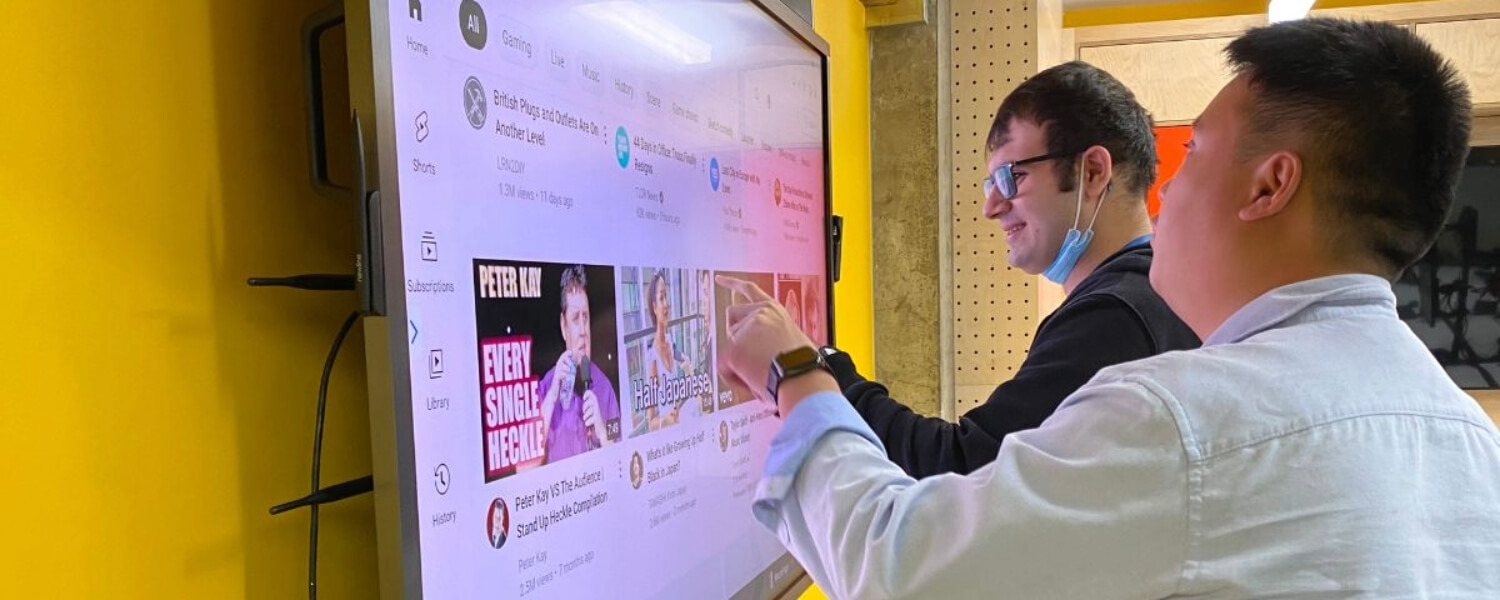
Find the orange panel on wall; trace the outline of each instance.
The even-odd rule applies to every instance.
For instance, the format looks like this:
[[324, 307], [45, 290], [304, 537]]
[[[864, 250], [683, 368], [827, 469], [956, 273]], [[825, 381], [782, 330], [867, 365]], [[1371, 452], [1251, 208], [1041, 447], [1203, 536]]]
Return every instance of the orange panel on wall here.
[[1186, 144], [1191, 140], [1191, 126], [1187, 125], [1154, 127], [1158, 159], [1156, 181], [1148, 193], [1148, 213], [1154, 219], [1159, 210], [1160, 204], [1159, 192], [1162, 184], [1174, 176], [1186, 155]]

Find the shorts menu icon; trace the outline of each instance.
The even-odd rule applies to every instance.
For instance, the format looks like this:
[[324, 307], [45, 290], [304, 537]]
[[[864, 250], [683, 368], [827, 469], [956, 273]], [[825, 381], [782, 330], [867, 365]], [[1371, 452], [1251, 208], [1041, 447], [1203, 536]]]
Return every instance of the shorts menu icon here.
[[415, 120], [416, 130], [416, 138], [418, 142], [423, 142], [428, 136], [430, 132], [429, 123], [429, 117], [427, 111], [422, 111], [417, 116]]

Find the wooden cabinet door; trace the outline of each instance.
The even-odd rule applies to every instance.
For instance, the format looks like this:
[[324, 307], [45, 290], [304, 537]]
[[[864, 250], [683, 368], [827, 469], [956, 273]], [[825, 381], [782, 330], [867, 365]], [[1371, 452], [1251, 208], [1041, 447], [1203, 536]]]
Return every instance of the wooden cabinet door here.
[[1155, 122], [1165, 124], [1191, 123], [1231, 78], [1222, 50], [1232, 38], [1212, 38], [1085, 47], [1079, 49], [1080, 59], [1110, 73], [1135, 93], [1139, 101], [1150, 111]]
[[1430, 23], [1417, 23], [1412, 29], [1430, 43], [1440, 53], [1449, 59], [1463, 75], [1469, 84], [1473, 103], [1477, 109], [1500, 108], [1500, 19], [1477, 19], [1470, 20]]

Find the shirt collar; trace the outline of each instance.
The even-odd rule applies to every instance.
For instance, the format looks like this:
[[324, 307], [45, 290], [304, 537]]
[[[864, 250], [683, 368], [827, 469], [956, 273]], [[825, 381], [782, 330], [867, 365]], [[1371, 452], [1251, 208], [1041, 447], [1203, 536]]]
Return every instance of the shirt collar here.
[[1320, 307], [1337, 306], [1372, 311], [1395, 311], [1395, 296], [1388, 281], [1377, 276], [1366, 274], [1340, 274], [1301, 281], [1273, 289], [1240, 308], [1204, 341], [1204, 346], [1236, 343], [1282, 324]]

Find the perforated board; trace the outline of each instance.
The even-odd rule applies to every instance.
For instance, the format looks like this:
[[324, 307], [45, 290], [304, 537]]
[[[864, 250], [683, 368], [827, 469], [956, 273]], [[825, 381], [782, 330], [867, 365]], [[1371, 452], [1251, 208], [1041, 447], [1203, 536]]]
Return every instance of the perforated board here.
[[960, 415], [983, 402], [998, 384], [1010, 378], [1022, 364], [1036, 326], [1036, 278], [1007, 266], [1005, 242], [997, 224], [983, 217], [982, 181], [986, 160], [984, 142], [999, 102], [1006, 94], [1037, 71], [1037, 11], [1033, 1], [953, 0], [945, 3], [949, 27], [948, 87], [951, 153], [953, 306], [954, 392], [956, 413]]

